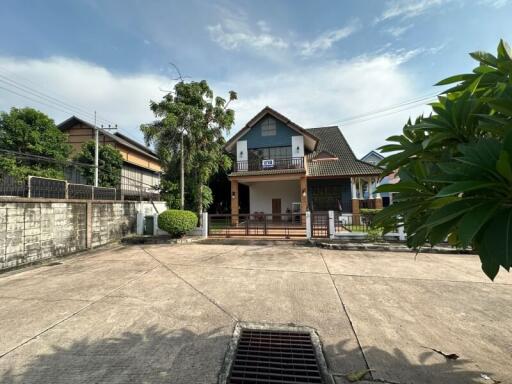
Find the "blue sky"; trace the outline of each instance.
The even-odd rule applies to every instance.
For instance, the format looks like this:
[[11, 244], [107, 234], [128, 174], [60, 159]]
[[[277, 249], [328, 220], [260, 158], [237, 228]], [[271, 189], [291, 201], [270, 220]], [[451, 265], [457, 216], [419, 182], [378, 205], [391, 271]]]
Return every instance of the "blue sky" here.
[[[478, 50], [494, 51], [500, 37], [512, 42], [512, 0], [434, 0], [284, 1], [56, 1], [27, 1], [3, 0], [0, 28], [0, 88], [0, 110], [27, 105], [40, 108], [59, 122], [76, 111], [88, 120], [96, 109], [102, 122], [116, 122], [124, 132], [140, 140], [139, 125], [152, 119], [148, 106], [149, 99], [159, 99], [173, 85], [176, 74], [168, 62], [173, 61], [192, 80], [206, 79], [220, 96], [232, 89], [238, 92], [239, 100], [232, 105], [236, 112], [235, 131], [266, 105], [271, 105], [304, 128], [338, 123], [359, 156], [383, 143], [386, 137], [399, 131], [408, 117], [430, 112], [427, 106], [412, 103], [398, 113], [383, 113], [368, 119], [349, 121], [345, 119], [435, 93], [432, 83], [450, 75], [470, 70], [475, 65], [466, 53]], [[56, 106], [54, 101], [29, 91], [37, 90], [65, 102]]]

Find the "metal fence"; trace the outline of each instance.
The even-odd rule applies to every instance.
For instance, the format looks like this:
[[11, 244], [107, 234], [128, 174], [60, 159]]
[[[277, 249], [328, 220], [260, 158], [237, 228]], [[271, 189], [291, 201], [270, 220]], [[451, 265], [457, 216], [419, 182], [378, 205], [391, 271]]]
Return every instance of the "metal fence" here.
[[334, 222], [335, 232], [368, 232], [371, 226], [372, 222], [373, 215], [365, 214], [343, 214], [340, 212], [334, 212]]
[[306, 215], [299, 213], [275, 214], [253, 213], [255, 214], [212, 214], [208, 215], [208, 235], [215, 237], [243, 237], [247, 236], [260, 237], [287, 238], [306, 238]]
[[88, 185], [69, 183], [64, 180], [45, 178], [34, 176], [30, 176], [25, 180], [19, 180], [14, 177], [6, 175], [0, 178], [0, 196], [13, 197], [41, 198], [64, 199], [108, 200], [115, 200], [118, 196], [117, 192], [115, 188], [96, 187]]

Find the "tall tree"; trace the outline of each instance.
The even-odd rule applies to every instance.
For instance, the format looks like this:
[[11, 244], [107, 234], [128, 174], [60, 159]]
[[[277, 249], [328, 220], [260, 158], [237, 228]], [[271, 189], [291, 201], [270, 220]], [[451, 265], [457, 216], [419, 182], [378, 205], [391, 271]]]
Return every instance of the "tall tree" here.
[[508, 271], [512, 265], [512, 52], [506, 43], [500, 41], [496, 56], [481, 51], [469, 54], [480, 64], [471, 73], [456, 75], [441, 81], [438, 85], [455, 84], [441, 94], [432, 106], [434, 112], [431, 116], [418, 118], [415, 123], [409, 121], [403, 129], [403, 134], [388, 138], [389, 144], [381, 147], [381, 151], [394, 153], [382, 161], [386, 174], [398, 169], [399, 183], [379, 187], [380, 192], [394, 192], [398, 194], [393, 204], [377, 215], [377, 222], [389, 228], [403, 224], [408, 237], [408, 245], [416, 249], [426, 244], [434, 245], [448, 238], [451, 244], [461, 247], [472, 246], [479, 254], [484, 272], [493, 280], [501, 266]]
[[[121, 179], [121, 174], [123, 162], [123, 158], [119, 150], [109, 144], [102, 145], [99, 145], [98, 162], [98, 166], [99, 170], [98, 175], [98, 182], [99, 186], [116, 188], [119, 187]], [[84, 166], [79, 167], [80, 172], [86, 179], [88, 184], [94, 184], [94, 177], [95, 171], [94, 167], [95, 149], [95, 142], [93, 139], [82, 144], [81, 149], [75, 156], [75, 160], [81, 163], [90, 164], [90, 167]]]
[[0, 156], [0, 170], [3, 174], [7, 174], [17, 177], [22, 178], [28, 175], [56, 178], [64, 178], [64, 166], [71, 152], [71, 146], [67, 141], [67, 135], [63, 134], [56, 126], [53, 120], [43, 113], [32, 108], [11, 108], [10, 113], [0, 112], [0, 149], [47, 157], [52, 158], [54, 162], [42, 162], [32, 158], [10, 155], [5, 152]]
[[236, 100], [237, 94], [230, 90], [228, 100], [215, 96], [205, 80], [198, 82], [187, 82], [181, 81], [176, 84], [173, 91], [166, 94], [160, 102], [151, 101], [150, 106], [157, 120], [151, 123], [140, 125], [148, 145], [154, 145], [156, 150], [164, 164], [165, 172], [164, 176], [165, 180], [162, 184], [164, 195], [172, 195], [172, 201], [176, 204], [177, 198], [174, 194], [179, 193], [179, 176], [181, 149], [181, 136], [184, 131], [184, 143], [187, 202], [193, 205], [198, 214], [212, 202], [212, 194], [207, 184], [212, 175], [220, 169], [226, 170], [231, 167], [231, 160], [223, 149], [225, 143], [224, 134], [228, 133], [234, 122], [234, 111], [228, 108], [231, 101]]

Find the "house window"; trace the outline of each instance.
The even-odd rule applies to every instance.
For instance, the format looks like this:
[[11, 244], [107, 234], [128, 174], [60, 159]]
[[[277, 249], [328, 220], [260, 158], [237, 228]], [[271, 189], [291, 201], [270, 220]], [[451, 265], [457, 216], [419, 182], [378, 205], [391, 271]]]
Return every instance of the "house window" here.
[[292, 157], [292, 146], [285, 146], [283, 147], [257, 148], [253, 149], [249, 149], [249, 161], [254, 161], [259, 162], [264, 159], [284, 159]]
[[262, 135], [263, 136], [275, 136], [276, 134], [276, 122], [275, 120], [271, 118], [266, 118], [262, 123], [261, 129]]

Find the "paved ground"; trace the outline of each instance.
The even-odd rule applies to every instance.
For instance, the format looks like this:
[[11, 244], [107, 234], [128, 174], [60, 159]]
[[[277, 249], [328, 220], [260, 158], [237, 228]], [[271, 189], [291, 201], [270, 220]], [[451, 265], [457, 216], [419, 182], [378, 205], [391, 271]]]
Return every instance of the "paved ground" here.
[[[502, 271], [494, 284], [481, 273], [478, 259], [474, 256], [418, 255], [404, 253], [329, 251], [316, 248], [188, 244], [175, 246], [162, 245], [122, 247], [66, 259], [60, 265], [40, 267], [11, 274], [0, 275], [0, 383], [215, 383], [236, 321], [290, 323], [314, 327], [320, 335], [329, 368], [338, 383], [344, 382], [343, 374], [370, 366], [375, 381], [397, 383], [494, 383], [481, 377], [482, 373], [503, 383], [512, 383], [512, 274]], [[460, 355], [460, 360], [449, 361], [428, 347]]]

